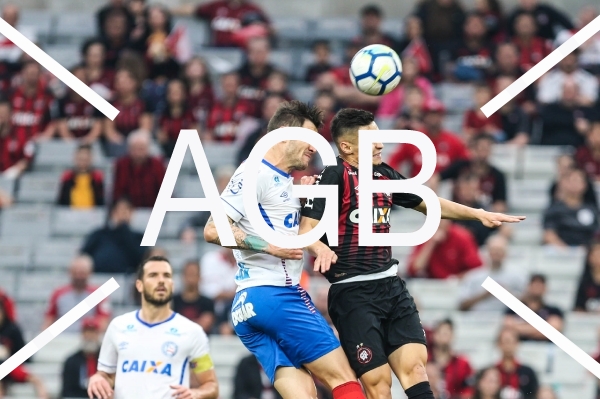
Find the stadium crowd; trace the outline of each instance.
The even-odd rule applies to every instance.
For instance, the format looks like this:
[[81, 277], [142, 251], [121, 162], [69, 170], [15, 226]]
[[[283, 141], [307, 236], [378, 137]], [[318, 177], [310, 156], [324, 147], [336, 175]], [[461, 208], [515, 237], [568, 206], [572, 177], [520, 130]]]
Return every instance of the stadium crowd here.
[[[346, 44], [341, 63], [336, 63], [331, 44], [326, 39], [310, 43], [315, 61], [302, 72], [304, 82], [317, 88], [312, 101], [323, 110], [326, 122], [320, 134], [332, 142], [328, 125], [336, 111], [345, 106], [371, 110], [387, 127], [422, 131], [432, 140], [437, 152], [436, 172], [428, 184], [436, 190], [444, 181], [452, 181], [452, 201], [500, 212], [507, 212], [507, 177], [489, 161], [495, 144], [565, 146], [566, 152], [557, 159], [557, 176], [547, 195], [552, 199], [543, 216], [543, 245], [555, 247], [584, 247], [589, 251], [573, 309], [560, 309], [545, 300], [546, 278], [543, 274], [525, 276], [503, 267], [515, 227], [491, 230], [476, 222], [442, 222], [434, 238], [414, 248], [408, 259], [406, 278], [460, 279], [460, 310], [505, 310], [480, 284], [490, 275], [558, 330], [563, 328], [564, 311], [597, 312], [600, 308], [600, 250], [598, 202], [593, 185], [600, 180], [600, 35], [595, 35], [534, 84], [487, 119], [479, 108], [598, 15], [595, 6], [584, 7], [574, 22], [563, 12], [539, 0], [520, 0], [517, 7], [506, 11], [498, 0], [478, 0], [473, 8], [463, 7], [458, 0], [422, 0], [406, 18], [400, 40], [381, 31], [385, 11], [375, 5], [365, 5], [360, 12], [360, 35]], [[112, 103], [121, 113], [111, 122], [76, 93], [66, 88], [6, 38], [0, 46], [0, 168], [3, 178], [18, 180], [28, 173], [39, 144], [53, 139], [78, 142], [71, 168], [63, 172], [55, 205], [77, 209], [109, 208], [107, 225], [89, 233], [70, 267], [71, 284], [57, 289], [49, 299], [43, 327], [49, 326], [95, 289], [88, 281], [92, 273], [131, 274], [148, 252], [140, 245], [142, 234], [130, 227], [133, 209], [153, 207], [180, 129], [197, 129], [202, 141], [229, 143], [240, 149], [237, 158], [214, 172], [219, 191], [224, 189], [236, 166], [247, 157], [255, 143], [265, 134], [267, 122], [280, 103], [295, 98], [287, 85], [295, 79], [269, 62], [270, 51], [279, 44], [268, 14], [249, 0], [218, 0], [172, 9], [138, 0], [112, 0], [97, 12], [97, 37], [87, 39], [81, 48], [81, 63], [67, 66], [74, 75]], [[466, 357], [453, 351], [453, 321], [449, 319], [427, 326], [430, 355], [428, 372], [437, 399], [557, 399], [553, 389], [541, 385], [533, 369], [514, 357], [521, 341], [547, 339], [513, 313], [507, 312], [496, 341], [503, 360], [480, 371], [473, 368]], [[180, 291], [173, 299], [174, 310], [199, 323], [208, 334], [233, 334], [229, 309], [235, 293], [236, 262], [230, 250], [214, 249], [186, 263], [182, 269]], [[352, 86], [348, 72], [349, 61], [359, 48], [376, 42], [395, 48], [404, 63], [401, 87], [382, 97], [367, 97]], [[69, 329], [82, 335], [82, 350], [65, 360], [62, 396], [87, 398], [84, 383], [95, 371], [101, 335], [112, 315], [109, 307], [102, 305]], [[203, 58], [194, 55], [186, 41], [186, 29], [173, 25], [173, 16], [190, 15], [210, 22], [212, 47], [239, 47], [246, 53], [242, 68], [214, 75]], [[436, 97], [434, 86], [442, 82], [471, 83], [475, 88], [474, 107], [464, 114], [460, 130], [450, 131], [445, 122], [446, 104]], [[242, 359], [235, 380], [235, 399], [276, 397], [255, 358]], [[0, 363], [25, 345], [11, 298], [0, 292]], [[410, 177], [421, 169], [421, 156], [415, 146], [398, 145], [385, 162]], [[208, 213], [200, 213], [180, 226], [180, 239], [184, 242], [200, 241]], [[114, 181], [106, 182], [104, 172], [94, 167], [92, 146], [99, 145], [114, 165]], [[40, 379], [28, 372], [26, 364], [10, 374], [10, 383], [33, 382], [40, 397], [48, 397]], [[1, 17], [15, 27], [20, 27], [18, 5], [5, 5]], [[15, 192], [0, 192], [0, 209], [15, 204]], [[303, 285], [322, 279], [307, 263]], [[327, 313], [326, 290], [314, 299], [319, 312]], [[35, 26], [19, 30], [35, 39]], [[304, 174], [319, 172], [316, 165]]]

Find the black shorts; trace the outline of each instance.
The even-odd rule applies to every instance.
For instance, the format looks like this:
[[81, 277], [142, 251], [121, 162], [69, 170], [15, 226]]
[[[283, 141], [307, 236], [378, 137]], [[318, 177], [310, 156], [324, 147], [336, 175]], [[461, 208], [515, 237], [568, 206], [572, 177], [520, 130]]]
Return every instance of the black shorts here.
[[340, 283], [331, 285], [328, 298], [328, 311], [333, 323], [338, 331], [342, 347], [355, 373], [360, 377], [365, 373], [387, 363], [389, 355], [402, 346], [409, 343], [418, 343], [426, 345], [426, 338], [414, 300], [407, 290], [405, 282], [397, 276], [377, 280], [348, 283]]

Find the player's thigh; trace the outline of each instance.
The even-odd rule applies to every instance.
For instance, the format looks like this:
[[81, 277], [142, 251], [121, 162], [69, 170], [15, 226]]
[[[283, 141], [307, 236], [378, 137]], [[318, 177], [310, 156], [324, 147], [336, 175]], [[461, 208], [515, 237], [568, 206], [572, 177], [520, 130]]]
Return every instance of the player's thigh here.
[[359, 378], [364, 374], [387, 363], [387, 355], [384, 344], [385, 333], [383, 326], [386, 305], [379, 300], [380, 294], [376, 283], [370, 282], [363, 282], [359, 283], [337, 284], [331, 285], [328, 301], [329, 314], [339, 334], [340, 342], [354, 372]]
[[340, 346], [324, 355], [313, 361], [304, 365], [312, 374], [316, 377], [330, 390], [332, 390], [336, 387], [350, 381], [356, 381], [357, 377], [352, 369], [344, 352]]
[[276, 370], [274, 386], [283, 399], [317, 399], [317, 394], [316, 387], [312, 376], [304, 369], [297, 369], [293, 367], [281, 367]]
[[368, 399], [391, 399], [392, 375], [391, 367], [387, 363], [369, 371], [362, 375], [360, 379]]
[[421, 382], [428, 381], [426, 370], [426, 366], [428, 354], [425, 345], [418, 343], [410, 343], [402, 346], [392, 353], [389, 357], [389, 363], [394, 373], [397, 377], [405, 390]]

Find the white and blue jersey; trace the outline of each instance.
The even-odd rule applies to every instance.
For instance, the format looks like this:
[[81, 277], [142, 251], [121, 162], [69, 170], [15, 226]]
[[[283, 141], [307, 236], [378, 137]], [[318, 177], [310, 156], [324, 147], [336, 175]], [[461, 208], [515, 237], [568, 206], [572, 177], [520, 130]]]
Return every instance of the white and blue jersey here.
[[[235, 332], [248, 350], [256, 356], [273, 384], [277, 367], [292, 367], [299, 368], [314, 361], [340, 347], [340, 343], [323, 317], [315, 308], [308, 294], [299, 284], [303, 266], [303, 260], [283, 260], [267, 254], [243, 250], [234, 250], [239, 269], [236, 279], [238, 290], [233, 302], [231, 313]], [[264, 219], [275, 231], [292, 236], [299, 234], [300, 200], [292, 197], [293, 177], [263, 159], [257, 179], [257, 200]], [[242, 164], [236, 171], [221, 196], [227, 214], [243, 232], [249, 235], [258, 236], [246, 216], [242, 195], [245, 164]]]
[[[260, 166], [257, 181], [257, 199], [261, 213], [268, 225], [280, 234], [293, 236], [298, 234], [300, 213], [300, 205], [299, 198], [292, 198], [293, 177], [264, 160]], [[253, 251], [241, 250], [233, 250], [239, 269], [236, 279], [238, 290], [255, 286], [291, 286], [299, 284], [303, 265], [303, 260], [283, 260], [267, 254]], [[258, 236], [246, 216], [243, 198], [243, 177], [246, 163], [242, 163], [231, 178], [228, 186], [221, 195], [226, 214], [231, 218], [242, 231], [249, 235]]]

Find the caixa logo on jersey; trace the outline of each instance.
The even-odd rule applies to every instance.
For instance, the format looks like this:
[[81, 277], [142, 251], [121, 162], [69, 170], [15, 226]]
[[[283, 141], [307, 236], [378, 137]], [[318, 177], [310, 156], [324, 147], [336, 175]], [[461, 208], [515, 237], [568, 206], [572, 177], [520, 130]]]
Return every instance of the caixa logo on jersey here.
[[257, 315], [254, 311], [252, 303], [245, 303], [247, 292], [243, 292], [238, 299], [232, 308], [232, 322], [235, 327], [239, 322], [244, 322], [253, 317]]
[[124, 373], [148, 373], [171, 376], [172, 371], [172, 367], [171, 363], [167, 363], [159, 361], [145, 360], [125, 360], [122, 365], [121, 371]]
[[286, 228], [293, 228], [298, 226], [299, 224], [300, 214], [299, 212], [295, 212], [287, 215], [284, 219], [284, 224]]
[[[373, 207], [373, 224], [390, 224], [390, 218], [391, 208], [387, 207]], [[352, 213], [351, 211], [349, 218], [352, 223], [359, 223], [359, 216], [358, 214], [359, 210], [355, 209]]]

